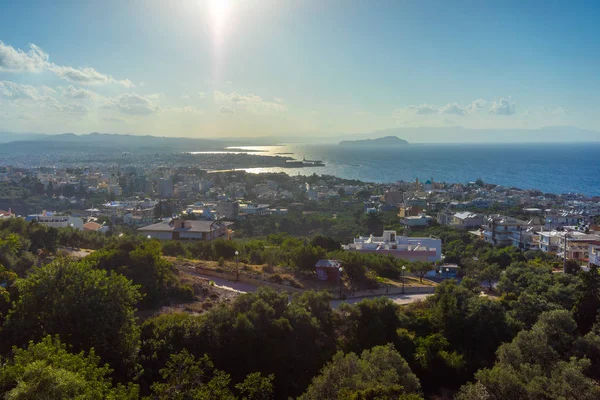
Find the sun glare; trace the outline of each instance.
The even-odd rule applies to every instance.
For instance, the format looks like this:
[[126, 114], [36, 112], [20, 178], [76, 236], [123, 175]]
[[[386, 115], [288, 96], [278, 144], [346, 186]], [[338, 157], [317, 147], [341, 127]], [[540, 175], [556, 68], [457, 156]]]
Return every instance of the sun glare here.
[[218, 38], [221, 36], [225, 30], [228, 22], [229, 17], [231, 13], [232, 0], [209, 0], [209, 11], [210, 13], [214, 31]]

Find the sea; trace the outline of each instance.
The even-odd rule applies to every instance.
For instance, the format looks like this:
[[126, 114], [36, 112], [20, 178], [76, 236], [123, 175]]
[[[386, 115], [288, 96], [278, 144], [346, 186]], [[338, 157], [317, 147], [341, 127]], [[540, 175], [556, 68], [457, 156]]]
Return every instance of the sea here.
[[484, 182], [524, 189], [536, 189], [549, 193], [581, 193], [588, 196], [600, 196], [600, 142], [590, 143], [509, 144], [414, 144], [398, 147], [378, 147], [296, 144], [230, 148], [226, 151], [266, 155], [288, 156], [300, 160], [321, 160], [325, 165], [321, 167], [289, 168], [252, 168], [245, 170], [252, 173], [271, 172], [283, 172], [293, 175], [327, 174], [347, 179], [384, 183], [433, 179], [438, 182], [467, 183], [481, 178]]

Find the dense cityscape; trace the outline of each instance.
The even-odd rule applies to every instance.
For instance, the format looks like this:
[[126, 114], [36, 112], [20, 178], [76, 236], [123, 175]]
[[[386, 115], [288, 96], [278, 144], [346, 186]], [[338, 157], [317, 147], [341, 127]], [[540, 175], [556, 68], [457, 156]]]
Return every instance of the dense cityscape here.
[[[29, 165], [19, 155], [19, 166], [0, 165], [0, 263], [3, 267], [3, 341], [16, 345], [34, 337], [43, 340], [15, 353], [15, 357], [31, 357], [28, 352], [56, 352], [67, 358], [64, 348], [47, 334], [69, 335], [74, 350], [86, 350], [90, 339], [97, 354], [113, 368], [114, 386], [107, 386], [101, 397], [126, 398], [171, 398], [183, 380], [195, 380], [200, 369], [208, 376], [182, 389], [189, 398], [229, 398], [238, 394], [248, 399], [299, 398], [422, 398], [444, 398], [449, 392], [462, 399], [480, 399], [480, 393], [535, 393], [524, 382], [510, 389], [493, 389], [510, 361], [494, 361], [494, 351], [524, 351], [533, 339], [548, 347], [528, 356], [531, 364], [560, 344], [571, 359], [551, 361], [536, 379], [555, 380], [557, 372], [569, 367], [578, 378], [560, 376], [555, 391], [586, 389], [596, 399], [596, 386], [587, 369], [598, 363], [597, 325], [589, 307], [600, 307], [600, 198], [571, 193], [557, 194], [497, 185], [478, 179], [461, 183], [437, 182], [434, 177], [409, 182], [377, 183], [343, 179], [332, 176], [277, 173], [255, 174], [233, 168], [246, 155], [219, 155], [221, 171], [213, 171], [214, 161], [180, 162], [176, 154], [157, 154], [147, 158], [131, 153], [107, 156], [115, 162], [86, 163], [64, 153], [39, 165]], [[133, 284], [115, 316], [112, 301], [90, 288], [75, 291], [71, 283], [102, 270], [123, 274]], [[87, 331], [104, 312], [124, 320], [93, 334]], [[405, 372], [383, 380], [365, 373], [370, 370], [391, 371], [385, 359]], [[290, 339], [278, 324], [282, 318], [309, 337]], [[318, 346], [320, 356], [304, 360], [298, 346]], [[270, 346], [291, 346], [285, 360], [270, 354]], [[308, 329], [296, 314], [300, 309], [316, 318]], [[219, 328], [212, 321], [226, 311], [233, 320]], [[101, 341], [118, 334], [118, 349], [102, 346]], [[357, 361], [365, 371], [340, 372]], [[29, 325], [34, 314], [46, 320], [42, 325]], [[150, 353], [160, 351], [171, 358], [154, 360]], [[78, 305], [78, 296], [91, 296], [89, 305]], [[509, 369], [516, 379], [524, 379], [519, 367]], [[556, 328], [568, 336], [554, 344]], [[240, 366], [231, 352], [248, 358]], [[84, 358], [91, 368], [99, 368], [93, 358]], [[235, 328], [242, 314], [247, 328]], [[112, 275], [100, 274], [110, 288]], [[9, 364], [5, 374], [24, 366]], [[172, 375], [181, 364], [190, 366]], [[478, 369], [475, 383], [467, 383]], [[306, 372], [293, 372], [299, 364]], [[12, 387], [5, 376], [5, 390]], [[226, 329], [209, 333], [203, 329]], [[79, 315], [71, 322], [58, 322]], [[173, 376], [160, 382], [159, 376]]]

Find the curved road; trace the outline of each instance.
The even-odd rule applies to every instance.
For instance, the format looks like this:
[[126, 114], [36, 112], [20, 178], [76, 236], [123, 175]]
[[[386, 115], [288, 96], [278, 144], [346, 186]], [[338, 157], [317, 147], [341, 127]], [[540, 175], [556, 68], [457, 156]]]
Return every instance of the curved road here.
[[[245, 283], [232, 281], [225, 279], [202, 274], [186, 269], [180, 269], [182, 272], [199, 277], [207, 279], [214, 282], [216, 286], [226, 290], [229, 290], [240, 293], [255, 292], [258, 288], [258, 286]], [[409, 304], [413, 302], [422, 300], [432, 294], [428, 293], [429, 294], [401, 294], [381, 295], [389, 298], [399, 305]], [[365, 296], [361, 297], [355, 297], [344, 300], [331, 300], [331, 305], [334, 309], [338, 307], [343, 303], [347, 303], [352, 304], [357, 303], [366, 298], [372, 298], [377, 296]]]

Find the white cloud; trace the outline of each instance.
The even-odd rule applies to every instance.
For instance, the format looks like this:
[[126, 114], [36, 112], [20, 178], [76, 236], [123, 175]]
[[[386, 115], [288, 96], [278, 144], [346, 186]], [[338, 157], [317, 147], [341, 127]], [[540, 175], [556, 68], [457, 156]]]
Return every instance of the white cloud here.
[[453, 114], [462, 116], [466, 114], [466, 109], [458, 105], [458, 103], [454, 102], [455, 103], [450, 103], [444, 106], [440, 109], [440, 113], [445, 114]]
[[182, 108], [182, 110], [183, 112], [193, 114], [203, 114], [204, 112], [204, 110], [198, 108], [193, 106], [186, 106]]
[[0, 41], [0, 71], [17, 72], [41, 72], [47, 65], [49, 57], [47, 53], [46, 53], [37, 46], [33, 44], [29, 44], [30, 50], [26, 52], [22, 50], [13, 48], [12, 46], [7, 45]]
[[501, 115], [511, 115], [515, 114], [515, 102], [510, 99], [512, 98], [501, 98], [498, 102], [494, 101], [491, 106], [489, 110], [490, 114]]
[[55, 90], [46, 86], [36, 87], [29, 85], [23, 85], [8, 81], [0, 81], [0, 97], [10, 100], [31, 100], [35, 101], [48, 99], [50, 95], [54, 94]]
[[103, 117], [102, 119], [107, 122], [114, 123], [121, 123], [125, 122], [125, 120], [120, 118], [114, 117]]
[[449, 103], [440, 107], [432, 104], [412, 105], [405, 108], [396, 110], [394, 114], [398, 116], [403, 116], [406, 112], [418, 115], [431, 115], [435, 114], [465, 116], [476, 113], [488, 103], [482, 99], [478, 99], [473, 101], [469, 104], [463, 107], [456, 102]]
[[48, 70], [54, 73], [60, 78], [75, 83], [86, 85], [104, 85], [114, 83], [130, 88], [136, 86], [128, 79], [119, 80], [109, 75], [101, 73], [90, 67], [86, 68], [75, 68], [68, 66], [62, 66], [49, 62], [49, 55], [40, 48], [34, 44], [30, 44], [30, 50], [26, 52], [20, 49], [17, 49], [0, 41], [0, 71], [17, 72], [40, 72], [44, 70]]
[[171, 111], [180, 113], [197, 114], [204, 114], [204, 110], [196, 107], [188, 105], [189, 106], [179, 107], [167, 107], [166, 106], [165, 111]]
[[81, 99], [86, 99], [93, 98], [97, 96], [97, 94], [89, 90], [82, 88], [75, 88], [75, 87], [71, 85], [65, 88], [64, 88], [62, 93], [64, 97], [68, 98]]
[[481, 99], [477, 99], [470, 103], [465, 109], [468, 113], [474, 113], [478, 112], [478, 110], [484, 107], [487, 103], [485, 100]]
[[72, 114], [77, 114], [81, 115], [90, 112], [87, 106], [80, 104], [61, 103], [53, 96], [57, 92], [53, 89], [45, 86], [37, 87], [27, 85], [23, 85], [7, 81], [0, 81], [0, 97], [9, 100], [26, 107], [38, 106], [47, 107], [59, 112], [64, 112]]
[[234, 92], [230, 93], [226, 93], [218, 91], [214, 91], [214, 99], [217, 104], [223, 104], [234, 110], [237, 109], [243, 109], [255, 114], [264, 114], [282, 112], [287, 111], [287, 107], [282, 98], [276, 98], [275, 101], [265, 101], [260, 96], [252, 94], [244, 95]]
[[93, 68], [86, 68], [78, 69], [71, 67], [58, 66], [54, 64], [49, 64], [47, 69], [53, 72], [62, 79], [75, 83], [86, 85], [105, 85], [111, 83], [116, 83], [128, 88], [136, 86], [128, 79], [118, 80], [109, 75], [103, 74], [97, 71]]
[[225, 106], [221, 106], [220, 111], [220, 113], [225, 114], [234, 114], [235, 112], [235, 110], [230, 107]]
[[155, 104], [149, 98], [132, 93], [125, 93], [109, 100], [109, 104], [106, 105], [105, 108], [112, 109], [124, 114], [137, 115], [150, 115], [159, 111], [159, 107]]
[[412, 105], [407, 107], [406, 110], [413, 113], [420, 115], [427, 115], [437, 113], [439, 109], [436, 106], [428, 104], [424, 104], [418, 106]]
[[55, 103], [50, 105], [52, 107], [58, 111], [62, 112], [66, 112], [74, 114], [85, 114], [89, 112], [89, 108], [84, 105], [80, 104], [65, 104]]

